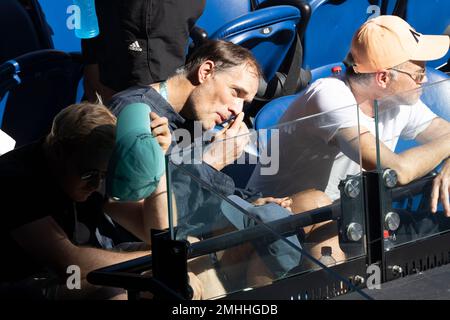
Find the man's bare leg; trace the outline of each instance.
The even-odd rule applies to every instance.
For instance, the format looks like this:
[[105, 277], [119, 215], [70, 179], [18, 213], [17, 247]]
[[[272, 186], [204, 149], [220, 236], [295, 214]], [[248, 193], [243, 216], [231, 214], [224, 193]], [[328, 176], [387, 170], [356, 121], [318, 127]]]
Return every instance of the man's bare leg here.
[[[315, 224], [304, 228], [306, 241], [303, 246], [314, 258], [319, 259], [321, 256], [321, 247], [328, 246], [332, 248], [332, 256], [337, 262], [345, 260], [346, 256], [339, 246], [337, 223], [334, 221], [326, 221], [321, 223]], [[310, 189], [298, 193], [292, 196], [293, 203], [291, 208], [293, 213], [298, 214], [332, 204], [331, 200], [324, 192], [314, 189]], [[317, 268], [316, 264], [308, 259], [304, 259], [303, 262], [305, 269]]]

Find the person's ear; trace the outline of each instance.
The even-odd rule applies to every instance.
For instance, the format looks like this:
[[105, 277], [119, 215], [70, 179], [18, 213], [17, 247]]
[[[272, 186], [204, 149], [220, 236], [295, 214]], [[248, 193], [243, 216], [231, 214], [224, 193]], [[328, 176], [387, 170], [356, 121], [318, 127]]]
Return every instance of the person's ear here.
[[384, 89], [388, 87], [389, 83], [392, 79], [390, 72], [387, 70], [383, 70], [375, 73], [375, 81], [379, 87], [383, 88]]
[[198, 81], [200, 84], [204, 82], [213, 75], [215, 64], [213, 61], [209, 60], [208, 60], [204, 62], [200, 65], [200, 66], [197, 73]]

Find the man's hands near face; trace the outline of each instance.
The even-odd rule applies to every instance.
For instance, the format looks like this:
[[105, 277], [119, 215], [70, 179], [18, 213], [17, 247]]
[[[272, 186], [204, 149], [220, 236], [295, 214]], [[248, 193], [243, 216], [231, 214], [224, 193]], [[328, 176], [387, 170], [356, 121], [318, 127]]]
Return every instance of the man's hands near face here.
[[151, 112], [150, 115], [151, 120], [151, 124], [150, 125], [153, 136], [156, 138], [164, 153], [166, 153], [171, 143], [171, 135], [168, 124], [168, 119], [165, 117], [159, 117], [155, 112]]
[[244, 148], [249, 142], [249, 138], [247, 134], [249, 131], [246, 125], [243, 121], [244, 113], [242, 112], [238, 114], [235, 120], [226, 126], [213, 137], [212, 143], [203, 155], [203, 161], [220, 171], [226, 166], [232, 163], [242, 155]]

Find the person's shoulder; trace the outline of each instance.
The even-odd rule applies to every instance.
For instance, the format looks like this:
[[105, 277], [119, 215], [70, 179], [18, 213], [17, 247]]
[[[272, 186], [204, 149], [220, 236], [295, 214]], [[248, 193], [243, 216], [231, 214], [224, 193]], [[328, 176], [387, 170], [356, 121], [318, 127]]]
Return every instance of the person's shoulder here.
[[[0, 157], [0, 186], [0, 202], [1, 204], [0, 211], [13, 209], [17, 213], [28, 215], [28, 211], [37, 211], [42, 201], [42, 197], [46, 192], [50, 193], [46, 187], [48, 180], [43, 172], [47, 169], [42, 168], [43, 158], [43, 154], [39, 149], [40, 144], [35, 143], [12, 150]], [[29, 217], [8, 217], [8, 219], [24, 221]]]
[[118, 116], [125, 106], [134, 103], [143, 103], [147, 104], [152, 107], [154, 106], [160, 96], [159, 93], [150, 86], [134, 86], [129, 88], [114, 95], [108, 103], [107, 106], [111, 111], [114, 115]]
[[290, 112], [294, 109], [296, 109], [296, 116], [307, 116], [319, 113], [335, 110], [339, 108], [356, 104], [355, 98], [350, 89], [342, 77], [328, 77], [326, 78], [321, 78], [316, 80], [307, 87], [302, 94], [300, 94], [292, 104]]
[[0, 177], [15, 176], [23, 175], [31, 172], [32, 170], [31, 165], [37, 161], [40, 161], [41, 156], [39, 148], [40, 148], [41, 144], [36, 142], [15, 149], [8, 152], [1, 156], [0, 157]]
[[307, 92], [316, 93], [329, 93], [331, 92], [335, 94], [347, 95], [352, 93], [343, 77], [337, 77], [333, 76], [333, 77], [320, 78], [313, 82], [307, 90]]
[[139, 86], [133, 86], [125, 90], [119, 92], [115, 94], [107, 104], [107, 107], [117, 116], [124, 107], [130, 104], [135, 103], [140, 103], [145, 101], [145, 92], [149, 91], [149, 87]]

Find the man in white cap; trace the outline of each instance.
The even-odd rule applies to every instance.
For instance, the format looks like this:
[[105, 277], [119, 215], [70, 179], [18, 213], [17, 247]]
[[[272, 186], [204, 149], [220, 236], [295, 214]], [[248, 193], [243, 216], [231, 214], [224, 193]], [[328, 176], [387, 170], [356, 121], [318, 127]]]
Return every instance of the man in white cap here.
[[[374, 101], [380, 99], [388, 104], [389, 108], [382, 109], [379, 119], [380, 151], [381, 167], [394, 169], [397, 173], [399, 184], [403, 185], [425, 175], [444, 161], [442, 169], [433, 183], [431, 211], [436, 213], [438, 200], [442, 202], [445, 214], [450, 218], [450, 208], [448, 194], [450, 179], [450, 161], [446, 160], [450, 154], [450, 122], [436, 116], [420, 99], [421, 90], [415, 90], [416, 94], [399, 94], [419, 88], [426, 80], [425, 65], [427, 61], [438, 59], [446, 54], [449, 48], [449, 36], [423, 35], [414, 30], [407, 22], [396, 16], [380, 16], [364, 23], [354, 34], [350, 51], [346, 59], [347, 69], [345, 74], [317, 80], [308, 87], [303, 95], [299, 96], [282, 117], [280, 123], [323, 113], [315, 118], [297, 124], [298, 130], [280, 131], [280, 170], [275, 176], [262, 176], [257, 167], [251, 179], [249, 186], [277, 197], [294, 195], [293, 212], [310, 210], [328, 204], [339, 197], [338, 183], [349, 174], [356, 174], [359, 170], [360, 158], [363, 169], [370, 170], [377, 167], [377, 150], [375, 134], [375, 112]], [[310, 242], [336, 244], [337, 236], [330, 239], [329, 235], [336, 235], [336, 225], [326, 223], [319, 228], [325, 236]], [[399, 137], [416, 140], [422, 144], [399, 154], [394, 152]], [[343, 257], [342, 251], [336, 248], [337, 260]], [[359, 107], [359, 123], [356, 111]], [[316, 256], [320, 255], [318, 246]], [[386, 98], [392, 96], [397, 99]]]

